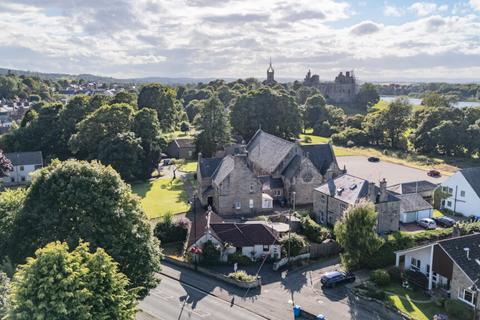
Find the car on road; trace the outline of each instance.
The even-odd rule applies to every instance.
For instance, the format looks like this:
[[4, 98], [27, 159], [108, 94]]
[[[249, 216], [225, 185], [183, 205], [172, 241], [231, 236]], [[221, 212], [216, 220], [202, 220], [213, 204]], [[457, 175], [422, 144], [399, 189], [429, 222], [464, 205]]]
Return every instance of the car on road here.
[[350, 272], [332, 271], [333, 272], [328, 272], [322, 275], [321, 279], [321, 283], [323, 287], [330, 288], [332, 288], [338, 285], [346, 283], [350, 283], [354, 282], [356, 278], [354, 274]]
[[418, 219], [417, 224], [420, 226], [426, 229], [430, 230], [438, 228], [436, 223], [433, 219], [429, 218], [423, 218], [419, 220]]
[[433, 177], [441, 177], [441, 173], [437, 170], [431, 169], [433, 170], [429, 170], [427, 173], [428, 176]]
[[372, 156], [367, 159], [369, 162], [378, 162], [381, 160], [377, 157]]
[[451, 227], [457, 222], [453, 219], [445, 216], [441, 216], [439, 217], [433, 218], [437, 225], [444, 227]]

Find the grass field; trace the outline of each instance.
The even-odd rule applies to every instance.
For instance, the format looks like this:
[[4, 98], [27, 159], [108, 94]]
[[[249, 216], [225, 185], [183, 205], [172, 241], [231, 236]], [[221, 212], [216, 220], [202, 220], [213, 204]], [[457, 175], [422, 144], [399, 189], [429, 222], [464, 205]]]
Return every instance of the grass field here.
[[178, 169], [183, 172], [196, 172], [197, 168], [197, 161], [189, 160], [188, 161], [180, 162], [177, 165]]
[[147, 182], [133, 185], [132, 188], [134, 193], [141, 197], [141, 204], [146, 213], [148, 218], [152, 219], [160, 217], [169, 212], [173, 214], [177, 214], [185, 212], [189, 210], [188, 197], [181, 180], [177, 179], [171, 183], [171, 178], [159, 178], [161, 179], [151, 180]]

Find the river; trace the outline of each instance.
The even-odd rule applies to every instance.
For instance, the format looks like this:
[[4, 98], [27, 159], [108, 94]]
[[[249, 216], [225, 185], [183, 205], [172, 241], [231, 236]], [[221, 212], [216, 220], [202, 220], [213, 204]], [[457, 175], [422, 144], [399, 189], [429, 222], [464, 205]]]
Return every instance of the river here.
[[[479, 102], [459, 101], [454, 104], [454, 107], [458, 108], [462, 108], [471, 106], [476, 107], [480, 106], [480, 102]], [[422, 100], [417, 98], [411, 98], [407, 97], [409, 101], [412, 105], [420, 105]], [[393, 101], [398, 96], [381, 96], [380, 99], [389, 102]]]

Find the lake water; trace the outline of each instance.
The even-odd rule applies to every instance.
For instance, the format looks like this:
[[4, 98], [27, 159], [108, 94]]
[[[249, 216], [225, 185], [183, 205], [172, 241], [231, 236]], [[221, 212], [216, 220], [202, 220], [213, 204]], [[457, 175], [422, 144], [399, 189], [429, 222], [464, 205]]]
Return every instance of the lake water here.
[[[472, 102], [464, 101], [460, 101], [456, 103], [455, 102], [454, 107], [461, 108], [467, 107], [471, 106], [476, 107], [480, 106], [480, 102]], [[407, 97], [409, 101], [412, 105], [420, 105], [422, 100], [417, 98], [409, 98]], [[381, 100], [383, 100], [387, 102], [390, 102], [394, 100], [398, 96], [380, 96]]]

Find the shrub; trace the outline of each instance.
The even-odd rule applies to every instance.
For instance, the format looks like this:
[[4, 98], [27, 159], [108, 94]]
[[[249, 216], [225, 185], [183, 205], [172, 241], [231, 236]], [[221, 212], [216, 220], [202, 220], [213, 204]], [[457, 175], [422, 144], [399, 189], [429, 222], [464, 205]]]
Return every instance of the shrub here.
[[311, 218], [310, 216], [306, 215], [301, 218], [301, 234], [305, 235], [308, 240], [312, 242], [318, 243], [322, 243], [325, 239], [331, 238], [331, 234], [330, 230], [320, 225]]
[[378, 289], [368, 288], [366, 292], [366, 295], [369, 297], [379, 300], [383, 300], [385, 299], [386, 295], [385, 291]]
[[480, 222], [473, 222], [467, 223], [469, 222], [465, 222], [463, 223], [459, 223], [459, 227], [461, 235], [467, 235], [475, 232], [479, 232], [480, 230]]
[[241, 266], [245, 266], [253, 264], [253, 261], [249, 258], [241, 254], [241, 252], [236, 252], [234, 253], [229, 255], [228, 258], [228, 262], [232, 264], [236, 263]]
[[473, 317], [473, 310], [464, 303], [458, 300], [455, 300], [449, 299], [445, 301], [445, 309], [447, 313], [450, 317], [454, 317], [457, 319], [472, 319]]
[[181, 220], [174, 222], [173, 217], [171, 213], [167, 213], [166, 215], [162, 217], [162, 221], [158, 222], [154, 230], [154, 235], [163, 243], [170, 243], [174, 242], [185, 241], [187, 235], [188, 223], [186, 220]]
[[328, 121], [324, 121], [322, 122], [317, 122], [314, 126], [313, 131], [315, 135], [326, 137], [330, 137], [332, 134], [332, 128], [329, 122]]
[[331, 137], [334, 144], [339, 145], [347, 146], [347, 145], [350, 140], [354, 145], [363, 146], [368, 145], [368, 135], [362, 130], [361, 130], [354, 128], [350, 128], [350, 127], [338, 133], [332, 135]]
[[402, 281], [402, 274], [401, 270], [397, 267], [391, 267], [387, 269], [387, 271], [390, 277], [391, 281], [395, 282], [396, 283], [401, 283]]
[[188, 123], [186, 122], [182, 122], [180, 126], [180, 131], [184, 132], [188, 132], [190, 129], [190, 127]]
[[7, 297], [9, 293], [9, 285], [10, 281], [7, 275], [4, 273], [0, 271], [0, 319], [1, 317], [2, 319], [5, 314], [7, 307]]
[[218, 263], [220, 256], [220, 252], [213, 243], [213, 242], [209, 240], [204, 245], [202, 251], [202, 258], [203, 258], [202, 262], [206, 264], [214, 264]]
[[242, 270], [238, 270], [240, 271], [234, 272], [229, 274], [228, 277], [238, 281], [245, 282], [251, 282], [257, 279], [256, 278], [254, 275], [250, 275], [248, 274], [244, 271]]
[[311, 143], [312, 142], [312, 138], [310, 136], [306, 136], [304, 139], [304, 142], [307, 143]]
[[378, 286], [382, 287], [388, 285], [390, 282], [390, 276], [388, 272], [386, 270], [382, 269], [378, 269], [373, 271], [370, 273], [370, 280]]
[[281, 238], [279, 242], [282, 246], [282, 249], [285, 256], [289, 255], [288, 254], [289, 242], [290, 244], [290, 256], [293, 257], [299, 255], [306, 246], [306, 243], [303, 237], [295, 233], [291, 233], [290, 237], [287, 235]]

